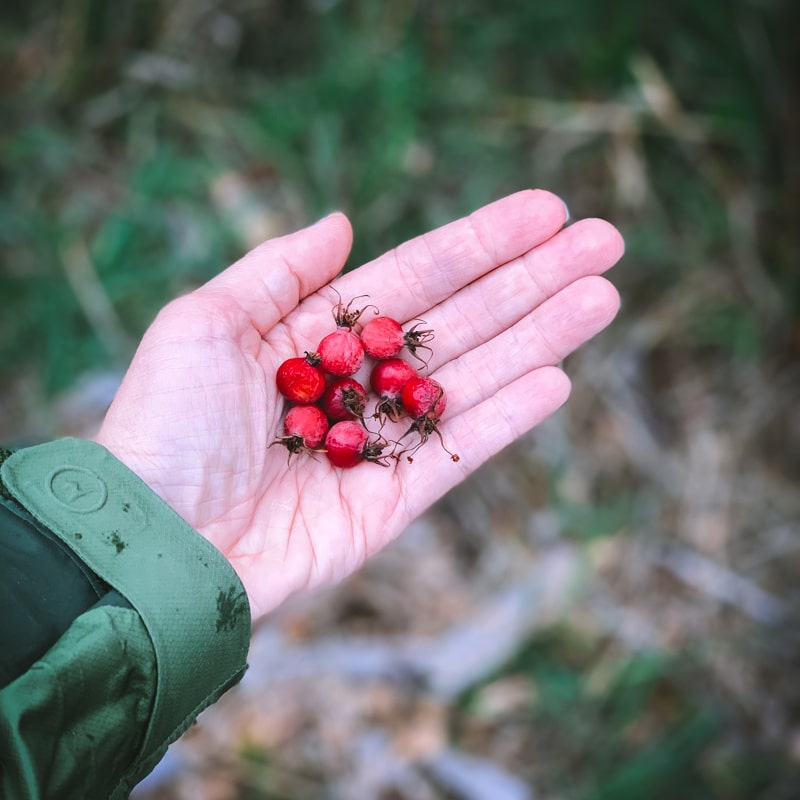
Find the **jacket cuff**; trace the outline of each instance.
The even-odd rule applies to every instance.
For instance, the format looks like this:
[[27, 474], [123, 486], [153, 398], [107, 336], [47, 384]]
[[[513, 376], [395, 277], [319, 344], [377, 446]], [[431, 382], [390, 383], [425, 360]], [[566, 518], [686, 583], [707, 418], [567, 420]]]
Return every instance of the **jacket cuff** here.
[[245, 669], [250, 637], [250, 611], [245, 589], [228, 561], [135, 475], [100, 444], [86, 440], [67, 438], [17, 451], [0, 466], [2, 481], [13, 496], [38, 520], [70, 547], [96, 574], [128, 600], [140, 616], [151, 639], [157, 662], [157, 687], [152, 714], [141, 752], [143, 758], [160, 752], [187, 728], [199, 712], [239, 680]]

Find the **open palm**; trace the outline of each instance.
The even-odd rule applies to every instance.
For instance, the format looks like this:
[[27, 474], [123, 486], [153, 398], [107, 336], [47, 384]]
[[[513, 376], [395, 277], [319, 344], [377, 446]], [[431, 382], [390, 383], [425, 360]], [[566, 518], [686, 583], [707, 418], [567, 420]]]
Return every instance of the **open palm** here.
[[[565, 213], [561, 200], [545, 191], [524, 191], [499, 200], [458, 221], [409, 242], [332, 282], [349, 254], [353, 234], [345, 216], [336, 213], [299, 232], [266, 242], [201, 288], [166, 305], [144, 337], [97, 437], [230, 560], [247, 589], [254, 619], [272, 609], [293, 592], [345, 577], [398, 534], [420, 513], [482, 463], [558, 408], [569, 394], [569, 381], [556, 364], [609, 323], [618, 309], [617, 291], [599, 275], [618, 261], [624, 246], [615, 228], [600, 220], [584, 220], [563, 229]], [[313, 349], [333, 327], [331, 310], [337, 299], [332, 285], [345, 301], [362, 294], [383, 313], [405, 323], [422, 316], [436, 335], [427, 372], [447, 388], [448, 406], [441, 428], [449, 448], [461, 456], [457, 464], [433, 441], [412, 462], [384, 468], [366, 462], [350, 470], [333, 469], [324, 458], [293, 458], [289, 467], [285, 448], [269, 446], [280, 433], [285, 404], [275, 388], [274, 375], [282, 360]]]

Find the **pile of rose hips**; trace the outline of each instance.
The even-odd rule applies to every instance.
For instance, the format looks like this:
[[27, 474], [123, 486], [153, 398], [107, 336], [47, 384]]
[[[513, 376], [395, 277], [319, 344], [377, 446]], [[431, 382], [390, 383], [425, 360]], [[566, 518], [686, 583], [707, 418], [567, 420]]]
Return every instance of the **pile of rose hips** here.
[[[272, 444], [283, 444], [291, 454], [324, 452], [332, 465], [346, 469], [364, 461], [385, 465], [404, 456], [410, 462], [415, 451], [435, 433], [441, 441], [438, 425], [447, 404], [443, 387], [433, 378], [419, 375], [416, 368], [398, 356], [404, 348], [424, 366], [428, 363], [416, 353], [420, 349], [430, 352], [429, 344], [434, 335], [432, 330], [420, 329], [421, 321], [405, 331], [396, 320], [379, 314], [374, 306], [350, 310], [355, 298], [345, 305], [340, 301], [332, 308], [337, 329], [323, 338], [315, 351], [285, 360], [277, 369], [276, 382], [279, 392], [292, 404], [284, 418], [283, 433]], [[368, 382], [377, 399], [370, 420], [377, 420], [379, 431], [370, 430], [365, 418], [371, 395], [355, 377], [367, 359], [373, 360]], [[410, 419], [410, 425], [398, 440], [390, 441], [380, 433], [388, 422], [399, 422], [405, 418]], [[362, 326], [358, 321], [367, 308], [374, 309], [376, 316]], [[405, 448], [400, 442], [413, 433], [417, 437], [414, 445]], [[455, 462], [460, 458], [445, 448]]]

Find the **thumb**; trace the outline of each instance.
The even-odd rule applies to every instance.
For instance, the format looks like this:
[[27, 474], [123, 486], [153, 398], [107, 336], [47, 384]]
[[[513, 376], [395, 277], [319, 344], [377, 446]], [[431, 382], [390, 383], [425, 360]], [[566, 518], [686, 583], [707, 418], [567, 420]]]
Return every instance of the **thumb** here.
[[332, 280], [342, 268], [350, 252], [353, 237], [350, 222], [344, 214], [336, 212], [303, 229], [264, 242], [200, 288], [198, 292], [226, 293], [248, 316], [254, 325], [262, 334], [269, 330], [304, 298]]

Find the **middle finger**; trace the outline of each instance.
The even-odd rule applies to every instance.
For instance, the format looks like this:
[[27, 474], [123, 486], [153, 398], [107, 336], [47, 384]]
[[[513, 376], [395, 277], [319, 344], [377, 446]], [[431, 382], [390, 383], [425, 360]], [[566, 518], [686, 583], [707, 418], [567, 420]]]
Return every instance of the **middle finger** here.
[[419, 328], [434, 330], [428, 369], [433, 370], [485, 343], [512, 327], [551, 297], [581, 278], [604, 273], [618, 261], [624, 247], [621, 237], [614, 227], [601, 219], [587, 219], [576, 223], [519, 258], [495, 269], [427, 312]]

